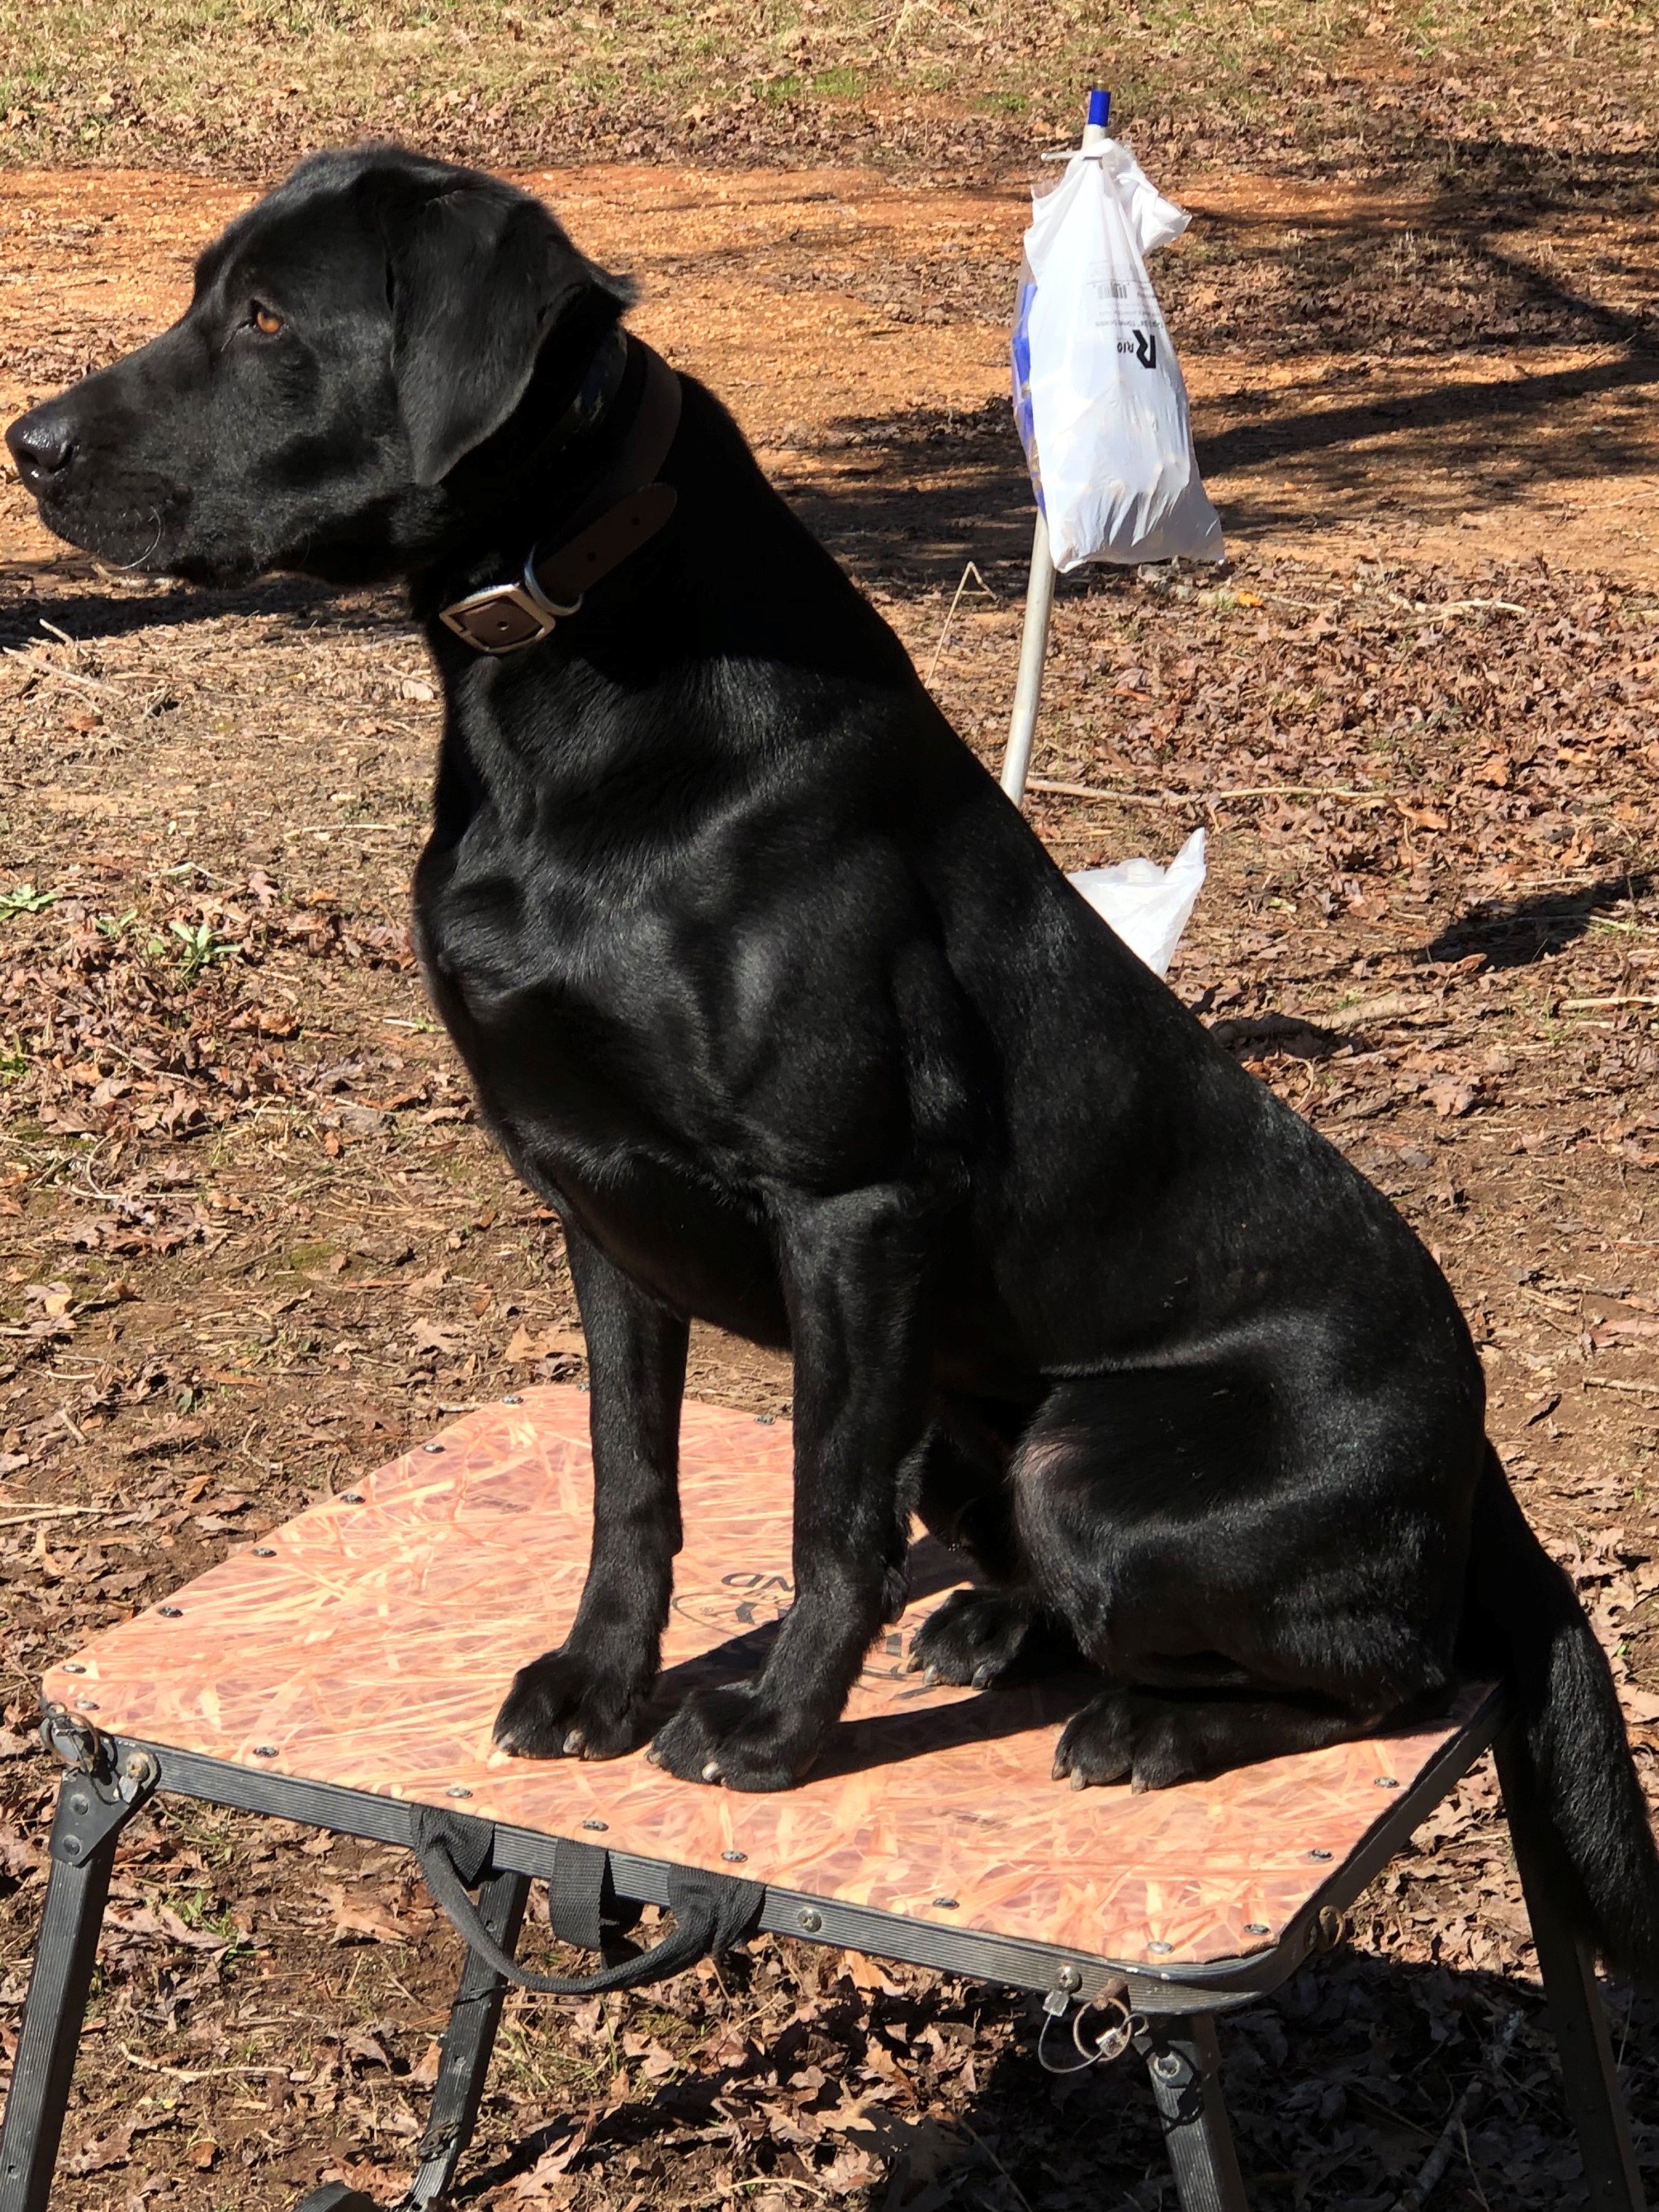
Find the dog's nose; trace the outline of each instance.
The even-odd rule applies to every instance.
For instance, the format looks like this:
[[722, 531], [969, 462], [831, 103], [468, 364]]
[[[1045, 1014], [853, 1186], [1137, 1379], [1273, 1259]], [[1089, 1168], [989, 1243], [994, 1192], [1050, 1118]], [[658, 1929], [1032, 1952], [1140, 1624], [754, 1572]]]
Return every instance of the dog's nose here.
[[6, 432], [6, 442], [15, 459], [25, 486], [33, 491], [67, 465], [74, 452], [74, 435], [66, 417], [46, 409], [37, 409], [15, 421]]

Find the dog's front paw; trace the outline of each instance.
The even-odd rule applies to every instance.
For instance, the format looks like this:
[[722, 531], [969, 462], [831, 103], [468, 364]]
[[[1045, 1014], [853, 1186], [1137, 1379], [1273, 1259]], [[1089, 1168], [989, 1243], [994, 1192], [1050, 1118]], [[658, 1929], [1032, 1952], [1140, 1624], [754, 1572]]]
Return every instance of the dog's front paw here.
[[609, 1759], [637, 1748], [647, 1732], [647, 1687], [631, 1677], [623, 1679], [566, 1648], [545, 1654], [518, 1672], [495, 1723], [494, 1741], [499, 1747], [516, 1756], [542, 1759], [568, 1756]]
[[738, 1685], [693, 1693], [653, 1739], [648, 1757], [682, 1779], [720, 1783], [738, 1790], [758, 1792], [786, 1790], [801, 1777], [817, 1754], [821, 1735], [796, 1723], [786, 1725], [756, 1688]]

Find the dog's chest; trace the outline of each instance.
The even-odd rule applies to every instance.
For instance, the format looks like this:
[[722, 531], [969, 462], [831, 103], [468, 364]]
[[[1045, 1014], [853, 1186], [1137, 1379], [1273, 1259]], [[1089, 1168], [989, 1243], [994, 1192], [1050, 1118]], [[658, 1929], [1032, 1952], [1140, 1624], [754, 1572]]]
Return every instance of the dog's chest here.
[[431, 996], [468, 1065], [484, 1109], [525, 1178], [557, 1201], [620, 1266], [681, 1309], [760, 1337], [775, 1337], [780, 1328], [770, 1255], [752, 1200], [752, 1173], [734, 1131], [731, 1092], [688, 1010], [684, 972], [669, 956], [660, 919], [612, 916], [607, 927], [499, 883], [487, 885], [423, 869], [417, 897], [417, 938]]
[[586, 887], [552, 874], [461, 858], [453, 865], [423, 863], [417, 879], [416, 936], [428, 988], [491, 1109], [502, 1117], [562, 1125], [592, 1140], [633, 1124], [653, 1126], [659, 1138], [708, 1111], [715, 1088], [672, 1033], [684, 1024], [684, 1002], [665, 979], [665, 927], [659, 915], [596, 899]]
[[[702, 1180], [751, 1187], [757, 1181], [878, 1178], [908, 1127], [902, 1036], [884, 996], [869, 989], [853, 960], [830, 960], [799, 901], [770, 885], [738, 842], [684, 838], [666, 852], [618, 833], [596, 856], [548, 833], [513, 842], [480, 809], [455, 841], [434, 837], [416, 874], [416, 936], [429, 987], [498, 1126], [562, 1133], [577, 1149], [623, 1142], [681, 1162]], [[837, 1021], [835, 999], [851, 990], [854, 1018]]]

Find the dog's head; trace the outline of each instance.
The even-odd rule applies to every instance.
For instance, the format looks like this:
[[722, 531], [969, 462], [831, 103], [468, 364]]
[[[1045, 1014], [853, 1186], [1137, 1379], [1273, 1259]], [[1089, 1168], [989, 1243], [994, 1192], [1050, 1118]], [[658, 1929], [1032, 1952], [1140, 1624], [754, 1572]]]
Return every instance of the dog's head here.
[[512, 464], [515, 422], [545, 427], [572, 397], [630, 293], [579, 253], [540, 203], [499, 180], [388, 146], [315, 155], [229, 228], [199, 258], [191, 307], [161, 337], [21, 416], [6, 435], [22, 480], [53, 532], [118, 564], [223, 583], [282, 567], [351, 580], [419, 567], [457, 520]]

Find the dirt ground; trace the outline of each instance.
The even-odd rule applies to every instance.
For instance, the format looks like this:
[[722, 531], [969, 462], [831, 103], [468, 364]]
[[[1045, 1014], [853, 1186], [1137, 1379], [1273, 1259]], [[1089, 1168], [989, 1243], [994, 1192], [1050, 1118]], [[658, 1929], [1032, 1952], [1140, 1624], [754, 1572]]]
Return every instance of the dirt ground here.
[[[1651, 313], [1658, 234], [1644, 167], [1586, 159], [1423, 192], [1200, 171], [1169, 179], [1201, 217], [1159, 270], [1231, 556], [1227, 568], [1067, 579], [1060, 592], [1037, 769], [1032, 818], [1068, 867], [1211, 835], [1212, 876], [1170, 980], [1220, 1036], [1382, 1184], [1439, 1255], [1487, 1361], [1494, 1431], [1527, 1507], [1576, 1576], [1612, 1653], [1648, 1780], [1659, 1752], [1659, 884], [1653, 873], [1659, 586]], [[580, 1375], [574, 1302], [550, 1223], [495, 1156], [421, 996], [404, 924], [439, 714], [420, 646], [393, 595], [331, 596], [295, 581], [215, 596], [103, 571], [44, 537], [15, 482], [0, 495], [0, 1445], [5, 1725], [0, 1731], [0, 2035], [13, 2039], [40, 1891], [52, 1772], [31, 1742], [42, 1664], [471, 1404], [526, 1378]], [[1006, 722], [1031, 509], [1004, 399], [1006, 327], [1024, 187], [916, 187], [869, 171], [638, 167], [538, 173], [584, 246], [644, 280], [638, 327], [731, 403], [775, 477], [894, 623], [963, 735], [994, 758]], [[1055, 2085], [1036, 2067], [1029, 2006], [977, 1986], [762, 1942], [728, 1972], [588, 2006], [514, 2001], [463, 2202], [488, 2206], [1018, 2208], [1171, 2202], [1149, 2099], [1124, 2067]], [[171, 1804], [129, 1832], [66, 2142], [62, 2205], [266, 2212], [338, 2172], [391, 2197], [406, 2172], [458, 1949], [398, 1855]], [[1378, 2212], [1407, 2199], [1443, 2144], [1437, 2208], [1583, 2203], [1492, 1776], [1480, 1768], [1359, 1905], [1350, 1942], [1226, 2028], [1229, 2092], [1255, 2203]], [[0, 409], [12, 410], [143, 338], [183, 304], [192, 253], [250, 194], [238, 185], [149, 173], [0, 173]], [[1608, 1991], [1644, 2164], [1659, 2166], [1659, 2013]], [[786, 1366], [701, 1334], [692, 1389], [757, 1411], [787, 1407]]]

